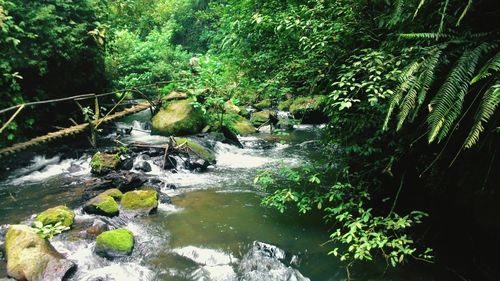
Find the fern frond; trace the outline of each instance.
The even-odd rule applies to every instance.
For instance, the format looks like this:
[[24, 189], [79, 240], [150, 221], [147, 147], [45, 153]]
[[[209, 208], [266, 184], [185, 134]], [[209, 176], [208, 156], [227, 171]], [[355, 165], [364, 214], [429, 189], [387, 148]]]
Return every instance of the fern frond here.
[[425, 4], [426, 0], [420, 0], [419, 4], [413, 16], [413, 18], [417, 18], [416, 17], [419, 11], [423, 6]]
[[428, 140], [430, 143], [437, 139], [440, 141], [446, 137], [454, 122], [459, 116], [462, 110], [465, 95], [468, 91], [470, 83], [478, 62], [483, 54], [492, 48], [491, 44], [484, 43], [471, 50], [466, 50], [458, 60], [455, 67], [451, 71], [448, 77], [439, 90], [432, 102], [434, 109], [429, 115], [428, 122], [430, 129]]
[[397, 132], [401, 129], [403, 124], [410, 112], [415, 106], [417, 98], [417, 95], [420, 90], [421, 86], [420, 81], [419, 79], [414, 79], [415, 81], [413, 84], [413, 86], [408, 92], [404, 98], [401, 104], [400, 111], [398, 115]]
[[494, 85], [487, 90], [483, 96], [482, 100], [475, 117], [473, 125], [464, 143], [464, 148], [470, 148], [478, 142], [480, 135], [484, 130], [483, 124], [488, 122], [488, 121], [494, 113], [497, 107], [500, 102], [500, 81], [497, 80]]
[[500, 52], [498, 52], [489, 60], [488, 60], [475, 77], [471, 80], [470, 84], [472, 85], [480, 80], [490, 76], [492, 73], [500, 70]]
[[441, 18], [438, 30], [438, 32], [436, 33], [440, 34], [442, 33], [444, 25], [444, 21], [446, 14], [449, 3], [449, 0], [445, 0], [445, 2], [443, 6], [443, 10], [441, 16]]
[[401, 21], [401, 17], [403, 13], [402, 13], [405, 0], [397, 0], [395, 4], [395, 6], [393, 14], [389, 22], [390, 27], [395, 25]]
[[403, 34], [399, 34], [399, 37], [403, 39], [423, 40], [432, 40], [447, 39], [451, 40], [453, 39], [457, 39], [456, 37], [450, 34], [436, 33], [401, 33]]
[[466, 6], [462, 12], [456, 24], [457, 28], [458, 27], [465, 16], [472, 6], [472, 4], [473, 0], [468, 0], [468, 2]]

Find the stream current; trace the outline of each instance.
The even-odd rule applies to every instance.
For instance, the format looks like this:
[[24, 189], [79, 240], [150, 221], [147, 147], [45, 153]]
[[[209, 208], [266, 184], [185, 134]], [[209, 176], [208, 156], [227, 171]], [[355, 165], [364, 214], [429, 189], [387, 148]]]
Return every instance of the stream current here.
[[[265, 195], [252, 181], [259, 169], [276, 168], [282, 162], [292, 166], [314, 163], [321, 157], [318, 139], [321, 130], [316, 126], [299, 125], [287, 136], [276, 136], [261, 134], [241, 138], [243, 149], [219, 142], [211, 141], [218, 163], [201, 174], [181, 169], [176, 173], [162, 170], [146, 157], [135, 160], [148, 162], [152, 169], [146, 176], [160, 182], [163, 186], [161, 191], [172, 198], [172, 203], [161, 203], [156, 214], [131, 219], [99, 217], [112, 227], [126, 227], [134, 233], [136, 241], [134, 250], [131, 256], [110, 261], [93, 254], [94, 242], [80, 238], [79, 233], [85, 230], [77, 227], [50, 240], [57, 250], [77, 264], [77, 269], [70, 280], [288, 280], [346, 280], [345, 268], [335, 257], [327, 255], [334, 246], [328, 242], [328, 228], [323, 224], [320, 216], [301, 216], [292, 211], [283, 214], [259, 204]], [[65, 204], [75, 209], [77, 222], [92, 221], [95, 217], [83, 213], [81, 209], [82, 183], [91, 178], [89, 163], [92, 151], [70, 158], [57, 152], [57, 147], [49, 155], [34, 155], [30, 164], [8, 172], [9, 176], [0, 183], [0, 225], [26, 222], [37, 213], [56, 205]], [[150, 135], [146, 125], [149, 117], [147, 112], [142, 112], [114, 124], [119, 128], [135, 127], [130, 135], [120, 139], [125, 143], [136, 142], [165, 143], [167, 138]], [[354, 274], [357, 280], [430, 280], [408, 271], [391, 272], [383, 275], [385, 264], [369, 264]], [[5, 260], [0, 259], [0, 278], [6, 277]], [[112, 133], [105, 138], [113, 139], [117, 136]], [[201, 142], [210, 142], [202, 138], [196, 138]]]

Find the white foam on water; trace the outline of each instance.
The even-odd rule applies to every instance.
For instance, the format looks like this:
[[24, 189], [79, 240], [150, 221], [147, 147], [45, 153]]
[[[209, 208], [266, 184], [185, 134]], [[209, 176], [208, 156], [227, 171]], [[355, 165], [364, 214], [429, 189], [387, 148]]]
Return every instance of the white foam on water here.
[[149, 269], [145, 267], [135, 263], [115, 263], [110, 265], [103, 267], [95, 269], [95, 268], [88, 272], [79, 276], [78, 280], [84, 280], [82, 281], [93, 280], [100, 278], [102, 278], [97, 280], [117, 281], [121, 281], [125, 280], [130, 281], [140, 281], [155, 280], [155, 274]]
[[204, 280], [221, 281], [230, 281], [237, 280], [237, 276], [232, 266], [228, 265], [220, 265], [216, 266], [204, 266], [196, 270], [190, 275], [193, 280], [206, 281]]
[[185, 246], [187, 247], [176, 248], [171, 251], [183, 257], [187, 258], [200, 265], [209, 266], [217, 266], [234, 264], [238, 262], [237, 258], [220, 250], [213, 249], [201, 248], [193, 246]]
[[160, 203], [158, 206], [158, 211], [159, 211], [167, 213], [178, 213], [183, 211], [184, 209], [180, 207], [176, 206], [172, 204], [168, 204]]

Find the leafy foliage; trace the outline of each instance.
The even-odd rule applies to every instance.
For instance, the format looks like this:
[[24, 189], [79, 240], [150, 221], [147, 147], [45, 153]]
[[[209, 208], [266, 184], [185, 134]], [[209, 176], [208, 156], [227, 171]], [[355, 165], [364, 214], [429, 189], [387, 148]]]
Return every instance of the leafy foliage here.
[[57, 223], [53, 225], [51, 224], [43, 225], [43, 223], [39, 221], [34, 221], [32, 226], [36, 231], [36, 232], [40, 237], [45, 238], [51, 238], [65, 231], [70, 229], [71, 228], [63, 225], [62, 226], [62, 222], [57, 222]]

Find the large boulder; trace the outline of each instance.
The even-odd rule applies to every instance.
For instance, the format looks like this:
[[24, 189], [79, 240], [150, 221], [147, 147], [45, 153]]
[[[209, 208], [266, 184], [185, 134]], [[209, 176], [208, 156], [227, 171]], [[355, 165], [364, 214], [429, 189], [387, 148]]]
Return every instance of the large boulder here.
[[66, 259], [52, 247], [48, 240], [42, 238], [37, 235], [34, 229], [24, 225], [12, 225], [8, 230], [6, 236], [5, 248], [7, 260], [7, 271], [8, 275], [18, 280], [27, 280], [31, 281], [44, 280], [61, 280], [75, 267], [74, 263]]
[[274, 120], [278, 120], [275, 112], [268, 110], [264, 110], [257, 112], [253, 113], [251, 118], [250, 121], [255, 127], [259, 127], [263, 125], [264, 123], [268, 123], [270, 122], [274, 123]]
[[170, 102], [167, 106], [159, 111], [152, 119], [152, 133], [154, 134], [167, 136], [176, 135], [189, 135], [199, 133], [203, 129], [206, 124], [203, 112], [199, 109], [194, 107], [191, 99], [187, 99], [183, 100]]
[[61, 225], [69, 227], [73, 224], [75, 216], [75, 212], [66, 206], [61, 205], [46, 210], [36, 216], [35, 221], [39, 221], [44, 225], [54, 225], [59, 222], [61, 222]]
[[145, 213], [149, 214], [157, 210], [158, 204], [158, 193], [154, 190], [136, 190], [125, 193], [121, 200], [121, 204], [124, 209], [136, 212]]
[[296, 98], [290, 106], [289, 111], [296, 117], [294, 118], [302, 119], [302, 122], [305, 123], [317, 124], [326, 122], [328, 119], [326, 115], [323, 111], [326, 101], [326, 96], [317, 95], [315, 96], [304, 96]]
[[117, 154], [112, 154], [97, 152], [92, 158], [90, 164], [92, 173], [98, 175], [103, 175], [108, 173], [113, 170], [117, 169], [120, 163], [120, 156]]
[[210, 163], [210, 164], [214, 164], [216, 162], [216, 158], [215, 153], [211, 150], [207, 148], [206, 148], [195, 141], [190, 139], [177, 137], [174, 139], [177, 145], [181, 145], [183, 147], [187, 148], [188, 153], [194, 153], [197, 157], [202, 159]]
[[270, 108], [272, 104], [270, 99], [265, 99], [263, 100], [258, 103], [254, 105], [256, 109], [262, 110]]
[[116, 229], [114, 230], [106, 231], [98, 235], [96, 239], [95, 252], [99, 255], [106, 258], [112, 259], [114, 258], [126, 256], [131, 254], [133, 250], [134, 244], [134, 236], [132, 232], [126, 229]]
[[108, 195], [104, 194], [100, 194], [89, 201], [83, 206], [83, 210], [87, 213], [101, 215], [111, 217], [115, 216], [119, 214], [119, 207], [117, 203], [114, 198]]

